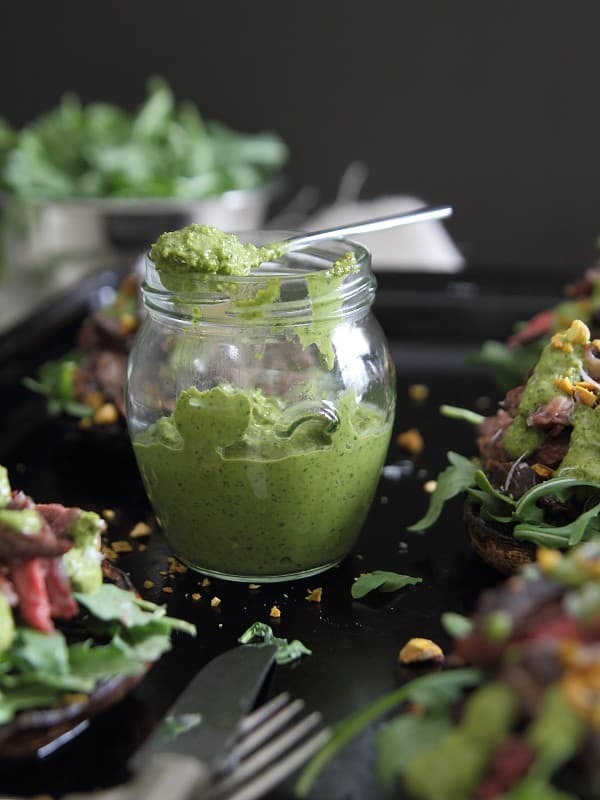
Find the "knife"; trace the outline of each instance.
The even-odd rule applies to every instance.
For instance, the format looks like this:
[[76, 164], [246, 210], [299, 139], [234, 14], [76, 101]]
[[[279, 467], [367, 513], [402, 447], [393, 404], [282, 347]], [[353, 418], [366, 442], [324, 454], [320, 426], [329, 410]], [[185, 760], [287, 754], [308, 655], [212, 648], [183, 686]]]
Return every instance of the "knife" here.
[[181, 800], [208, 787], [214, 775], [225, 761], [238, 732], [239, 724], [251, 709], [273, 663], [276, 647], [271, 645], [244, 645], [225, 652], [208, 663], [191, 681], [168, 711], [163, 721], [135, 754], [128, 764], [133, 770], [134, 778], [125, 785], [92, 793], [69, 794], [64, 800], [172, 800]]

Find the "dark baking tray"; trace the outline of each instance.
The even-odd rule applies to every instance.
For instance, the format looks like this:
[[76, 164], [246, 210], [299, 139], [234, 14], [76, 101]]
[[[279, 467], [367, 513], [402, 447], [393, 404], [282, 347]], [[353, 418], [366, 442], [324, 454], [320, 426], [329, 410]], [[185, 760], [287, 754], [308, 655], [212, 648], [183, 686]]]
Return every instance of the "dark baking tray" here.
[[[158, 533], [153, 534], [145, 552], [122, 556], [118, 564], [130, 574], [137, 588], [150, 578], [156, 585], [143, 595], [158, 602], [168, 601], [168, 610], [197, 624], [198, 638], [176, 637], [173, 648], [124, 702], [93, 720], [84, 732], [50, 756], [25, 762], [0, 764], [0, 792], [29, 796], [42, 793], [57, 797], [66, 792], [111, 785], [126, 776], [126, 760], [192, 675], [213, 656], [235, 645], [239, 634], [256, 620], [269, 621], [281, 636], [302, 639], [314, 655], [275, 669], [265, 692], [271, 696], [285, 689], [322, 712], [327, 723], [334, 723], [415, 674], [397, 664], [398, 650], [410, 636], [432, 637], [444, 647], [449, 642], [438, 621], [442, 611], [468, 612], [480, 590], [498, 580], [468, 549], [460, 520], [460, 503], [453, 504], [429, 534], [410, 534], [404, 529], [421, 515], [428, 501], [422, 483], [437, 474], [449, 449], [472, 453], [471, 431], [464, 423], [442, 419], [437, 411], [441, 402], [470, 407], [496, 401], [499, 395], [487, 371], [464, 362], [484, 338], [505, 336], [516, 322], [559, 300], [561, 283], [577, 276], [555, 273], [545, 278], [542, 291], [523, 273], [508, 282], [500, 272], [469, 270], [457, 277], [406, 273], [380, 276], [376, 313], [388, 335], [397, 369], [398, 397], [395, 433], [416, 426], [425, 438], [425, 450], [414, 462], [414, 468], [400, 480], [381, 479], [377, 495], [355, 551], [340, 566], [317, 578], [249, 590], [247, 586], [214, 580], [209, 590], [199, 588], [200, 575], [190, 572], [173, 580], [162, 577], [168, 552]], [[0, 339], [0, 418], [4, 421], [0, 444], [0, 462], [9, 468], [12, 482], [41, 501], [57, 501], [99, 510], [111, 508], [118, 513], [110, 528], [111, 539], [123, 539], [136, 522], [153, 519], [128, 447], [115, 431], [106, 441], [82, 436], [70, 421], [47, 419], [43, 400], [24, 390], [20, 380], [40, 363], [69, 349], [81, 318], [104, 286], [115, 286], [123, 269], [98, 273]], [[310, 796], [324, 800], [380, 798], [374, 778], [372, 737], [369, 731], [352, 744], [327, 768]], [[397, 593], [353, 601], [349, 593], [354, 576], [377, 567], [421, 576], [424, 583]], [[418, 383], [428, 385], [429, 398], [421, 403], [410, 400], [409, 386]], [[324, 587], [321, 605], [306, 602], [307, 588]], [[292, 781], [270, 795], [279, 800], [292, 797]], [[388, 465], [405, 459], [393, 440], [387, 461]], [[272, 604], [280, 606], [282, 618], [274, 623], [268, 616]], [[222, 601], [218, 609], [210, 608], [209, 599], [215, 593]], [[161, 592], [165, 583], [174, 587], [172, 595]], [[190, 598], [196, 591], [204, 596], [199, 602]]]

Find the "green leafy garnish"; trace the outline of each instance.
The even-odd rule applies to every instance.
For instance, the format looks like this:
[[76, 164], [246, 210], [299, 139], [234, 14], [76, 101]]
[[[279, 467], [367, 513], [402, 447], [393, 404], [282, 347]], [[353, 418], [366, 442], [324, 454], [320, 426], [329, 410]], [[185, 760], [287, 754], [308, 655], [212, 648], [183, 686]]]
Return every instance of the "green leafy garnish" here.
[[418, 577], [414, 577], [390, 571], [375, 570], [369, 573], [365, 573], [359, 576], [353, 584], [351, 590], [351, 594], [354, 599], [360, 599], [376, 589], [382, 592], [393, 592], [410, 585], [415, 585], [422, 582], [422, 578]]
[[451, 465], [444, 470], [438, 476], [436, 489], [431, 496], [428, 510], [422, 519], [408, 527], [408, 531], [419, 531], [426, 530], [434, 524], [439, 517], [445, 502], [457, 496], [474, 485], [475, 478], [478, 468], [473, 462], [457, 453], [450, 451], [447, 455]]
[[135, 198], [158, 197], [201, 198], [235, 189], [253, 189], [266, 184], [287, 159], [287, 148], [279, 137], [273, 133], [242, 134], [229, 129], [220, 123], [203, 120], [196, 106], [189, 102], [177, 103], [171, 90], [164, 80], [154, 78], [149, 82], [147, 99], [134, 115], [107, 103], [82, 104], [75, 95], [65, 95], [59, 106], [17, 132], [0, 119], [0, 189], [20, 197], [58, 199], [88, 197], [126, 197]]
[[468, 363], [487, 366], [494, 371], [496, 381], [500, 388], [505, 392], [517, 385], [521, 384], [528, 370], [535, 364], [541, 353], [546, 340], [542, 337], [514, 348], [510, 348], [506, 345], [497, 341], [485, 341], [478, 353], [468, 358]]
[[448, 405], [442, 405], [440, 408], [440, 413], [447, 418], [457, 419], [462, 420], [474, 425], [479, 425], [486, 417], [471, 410]]
[[[104, 584], [91, 594], [79, 593], [75, 595], [79, 603], [91, 615], [85, 624], [91, 638], [69, 645], [61, 631], [46, 634], [26, 627], [17, 627], [13, 644], [0, 653], [0, 724], [9, 722], [18, 711], [28, 708], [51, 707], [59, 703], [65, 693], [89, 693], [103, 680], [119, 675], [137, 675], [145, 670], [148, 662], [153, 661], [170, 648], [171, 631], [178, 630], [195, 636], [195, 627], [186, 621], [167, 617], [163, 608], [136, 598], [133, 594], [110, 584]], [[106, 642], [99, 644], [92, 639], [92, 632], [98, 632]]]
[[[529, 541], [539, 546], [565, 549], [600, 534], [600, 484], [596, 482], [565, 477], [554, 477], [537, 484], [524, 493], [518, 501], [493, 487], [486, 474], [471, 461], [453, 452], [448, 452], [449, 465], [439, 476], [436, 489], [431, 497], [429, 507], [424, 517], [416, 523], [408, 527], [408, 531], [421, 531], [431, 526], [438, 518], [445, 502], [464, 491], [478, 508], [482, 519], [513, 525], [513, 534], [516, 539]], [[573, 520], [561, 527], [544, 522], [544, 510], [539, 501], [546, 496], [553, 496], [565, 503], [571, 503], [582, 510]]]
[[29, 377], [23, 378], [23, 384], [29, 389], [47, 398], [47, 405], [49, 413], [53, 415], [64, 413], [77, 417], [84, 417], [93, 415], [93, 408], [78, 402], [75, 397], [73, 377], [78, 364], [79, 356], [72, 354], [61, 360], [47, 362], [40, 368], [36, 379]]
[[505, 800], [577, 800], [574, 795], [563, 793], [551, 786], [550, 781], [556, 772], [577, 753], [586, 734], [585, 723], [572, 708], [559, 686], [555, 685], [545, 692], [538, 716], [529, 727], [526, 733], [526, 738], [536, 754], [536, 760], [523, 780], [506, 796]]
[[457, 669], [457, 670], [422, 676], [411, 681], [398, 689], [379, 698], [373, 703], [342, 721], [335, 726], [330, 738], [320, 751], [314, 756], [302, 772], [295, 788], [297, 796], [306, 797], [318, 776], [329, 762], [351, 741], [376, 720], [400, 705], [409, 702], [417, 703], [425, 709], [432, 711], [438, 710], [459, 698], [464, 690], [480, 683], [483, 675], [476, 669]]
[[454, 612], [444, 612], [441, 617], [441, 621], [444, 628], [451, 636], [457, 639], [463, 638], [470, 634], [473, 628], [473, 623], [468, 617]]
[[271, 627], [265, 623], [259, 622], [255, 622], [239, 637], [238, 641], [242, 644], [248, 644], [257, 640], [267, 645], [274, 645], [278, 648], [275, 654], [275, 660], [277, 664], [287, 664], [298, 659], [304, 655], [312, 655], [312, 651], [306, 647], [303, 643], [298, 640], [293, 640], [290, 642], [284, 638], [276, 637]]
[[395, 787], [395, 783], [411, 760], [418, 754], [434, 746], [451, 729], [451, 723], [445, 714], [425, 715], [416, 715], [404, 714], [391, 721], [379, 730], [375, 738], [376, 756], [376, 771], [378, 782], [386, 794], [391, 795]]

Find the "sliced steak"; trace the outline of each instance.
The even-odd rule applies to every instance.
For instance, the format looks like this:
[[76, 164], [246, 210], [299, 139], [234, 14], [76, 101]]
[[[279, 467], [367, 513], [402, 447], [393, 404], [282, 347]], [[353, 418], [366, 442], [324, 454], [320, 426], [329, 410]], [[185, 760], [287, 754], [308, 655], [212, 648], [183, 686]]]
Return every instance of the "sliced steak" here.
[[506, 396], [500, 404], [503, 409], [512, 417], [516, 417], [521, 400], [526, 386], [523, 383], [522, 385], [515, 387], [507, 392]]
[[79, 508], [68, 508], [61, 504], [55, 503], [49, 504], [37, 504], [36, 509], [41, 514], [48, 524], [52, 531], [57, 537], [61, 538], [66, 536], [71, 525], [79, 518], [81, 511]]
[[72, 547], [72, 542], [64, 538], [59, 540], [52, 532], [48, 526], [44, 526], [39, 534], [31, 535], [25, 535], [7, 526], [0, 524], [0, 563], [5, 564], [17, 559], [28, 559], [41, 557], [50, 558], [62, 555]]
[[503, 446], [502, 442], [505, 431], [512, 423], [513, 419], [505, 410], [501, 409], [495, 416], [486, 418], [478, 425], [476, 442], [480, 456], [485, 463], [492, 460], [498, 462], [509, 461], [510, 459]]
[[556, 395], [548, 402], [527, 417], [527, 426], [545, 429], [558, 427], [562, 428], [571, 424], [572, 416], [575, 406], [574, 399], [566, 395]]

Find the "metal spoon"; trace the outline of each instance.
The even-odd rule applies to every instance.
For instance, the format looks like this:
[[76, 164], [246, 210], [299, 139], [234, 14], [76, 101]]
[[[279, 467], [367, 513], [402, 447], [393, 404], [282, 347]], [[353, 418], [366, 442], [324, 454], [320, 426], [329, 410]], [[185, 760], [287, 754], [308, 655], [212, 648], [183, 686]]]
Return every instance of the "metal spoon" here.
[[291, 237], [285, 241], [287, 252], [299, 249], [307, 245], [324, 239], [337, 238], [350, 234], [364, 233], [392, 228], [430, 220], [447, 218], [453, 214], [452, 206], [431, 206], [404, 213], [387, 216], [350, 224], [342, 227], [336, 227]]

